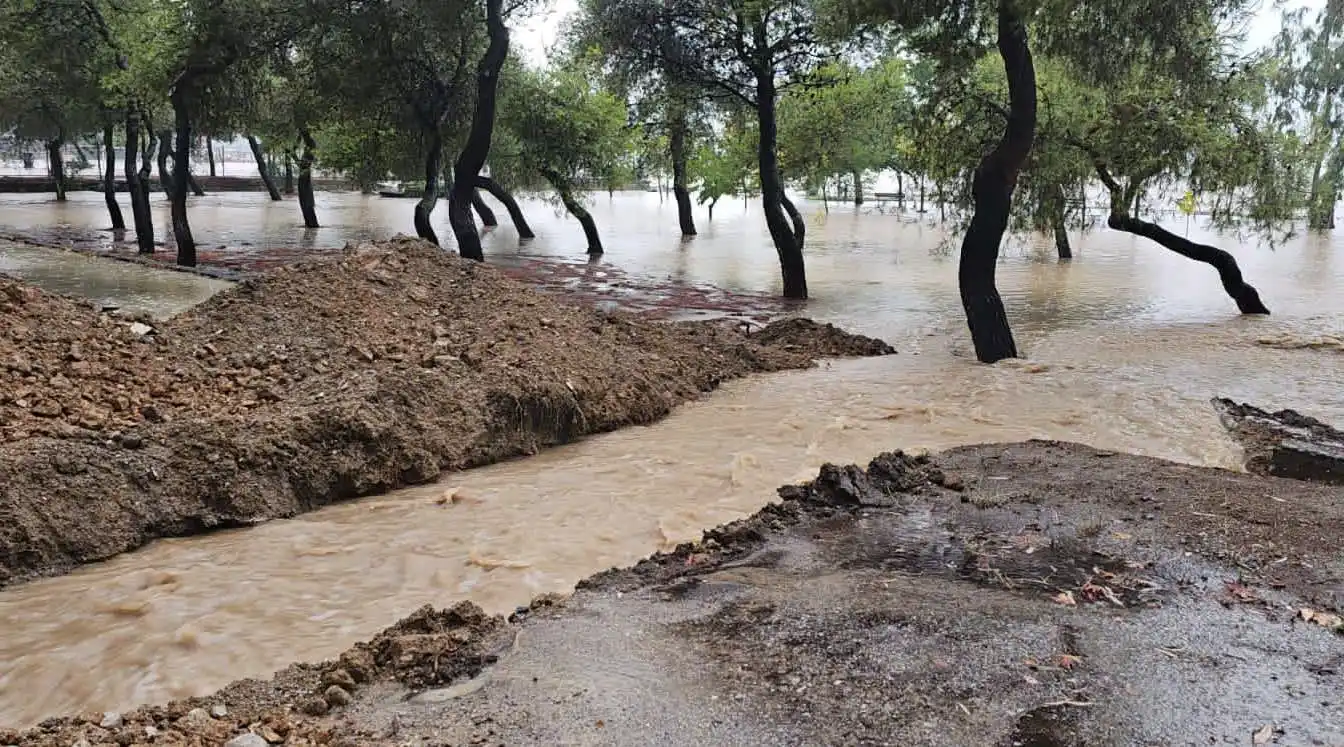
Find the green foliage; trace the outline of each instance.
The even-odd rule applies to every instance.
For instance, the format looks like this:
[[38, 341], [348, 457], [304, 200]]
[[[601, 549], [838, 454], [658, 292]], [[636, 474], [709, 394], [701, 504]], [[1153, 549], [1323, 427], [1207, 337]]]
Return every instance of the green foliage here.
[[722, 197], [738, 195], [749, 196], [760, 190], [756, 176], [758, 137], [753, 121], [739, 114], [728, 119], [720, 136], [705, 142], [698, 148], [692, 160], [692, 171], [698, 178], [694, 186], [698, 194], [698, 202], [713, 207]]

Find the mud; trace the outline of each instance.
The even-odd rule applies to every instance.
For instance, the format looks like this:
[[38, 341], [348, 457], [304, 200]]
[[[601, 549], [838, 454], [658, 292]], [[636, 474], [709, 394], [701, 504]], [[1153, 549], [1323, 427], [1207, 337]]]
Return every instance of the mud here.
[[[273, 682], [240, 682], [213, 697], [125, 714], [121, 733], [100, 727], [104, 714], [51, 720], [24, 734], [0, 734], [0, 744], [218, 743], [249, 730], [267, 743], [375, 745], [475, 744], [992, 745], [1344, 744], [1344, 624], [1339, 617], [1344, 568], [1334, 541], [1344, 529], [1344, 488], [1198, 468], [1052, 441], [963, 447], [934, 456], [885, 453], [865, 468], [826, 466], [810, 484], [781, 488], [781, 500], [750, 518], [708, 531], [702, 541], [587, 579], [569, 600], [541, 599], [504, 621], [464, 604], [439, 613], [427, 608], [334, 661], [284, 670]], [[208, 716], [220, 704], [227, 716]]]
[[883, 343], [801, 321], [760, 331], [718, 322], [658, 323], [569, 303], [418, 241], [404, 240], [351, 247], [335, 258], [287, 266], [256, 276], [167, 322], [128, 318], [0, 278], [0, 585], [110, 557], [158, 537], [180, 536], [290, 516], [336, 501], [432, 480], [442, 472], [485, 464], [623, 426], [650, 422], [726, 380], [753, 373], [808, 367], [821, 357], [895, 352]]

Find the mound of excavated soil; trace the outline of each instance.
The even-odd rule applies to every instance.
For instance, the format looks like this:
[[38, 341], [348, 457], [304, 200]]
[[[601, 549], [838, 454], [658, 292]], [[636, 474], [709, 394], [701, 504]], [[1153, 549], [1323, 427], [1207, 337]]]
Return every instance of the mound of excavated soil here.
[[109, 557], [150, 540], [289, 516], [330, 502], [433, 479], [440, 473], [528, 453], [581, 436], [658, 419], [677, 404], [745, 374], [808, 367], [816, 357], [894, 353], [885, 343], [796, 320], [748, 334], [729, 325], [706, 323], [659, 324], [573, 305], [415, 240], [351, 246], [338, 258], [281, 268], [214, 297], [188, 313], [154, 327], [0, 278], [0, 583]]

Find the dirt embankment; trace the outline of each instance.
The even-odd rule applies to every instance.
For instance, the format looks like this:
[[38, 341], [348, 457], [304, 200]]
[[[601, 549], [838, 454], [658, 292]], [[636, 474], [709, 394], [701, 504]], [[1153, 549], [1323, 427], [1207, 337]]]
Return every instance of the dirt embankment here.
[[1344, 530], [1344, 488], [1192, 467], [1053, 441], [962, 447], [930, 458], [894, 452], [877, 457], [867, 468], [826, 466], [812, 484], [781, 488], [782, 501], [749, 518], [706, 532], [702, 541], [588, 579], [569, 600], [540, 599], [505, 621], [466, 603], [439, 612], [427, 607], [331, 662], [290, 667], [272, 680], [238, 682], [214, 696], [119, 714], [54, 719], [22, 735], [0, 733], [0, 743], [48, 747], [87, 744], [375, 745], [454, 744], [986, 745], [1344, 744], [1344, 591], [1336, 540]]
[[0, 584], [110, 557], [151, 540], [289, 516], [335, 501], [431, 480], [441, 472], [484, 464], [626, 425], [647, 423], [723, 381], [753, 373], [809, 367], [817, 357], [890, 354], [887, 344], [802, 320], [783, 321], [750, 335], [729, 325], [706, 323], [661, 324], [573, 305], [417, 241], [395, 241], [350, 248], [341, 257], [276, 270], [232, 289], [168, 322], [153, 327], [0, 278]]

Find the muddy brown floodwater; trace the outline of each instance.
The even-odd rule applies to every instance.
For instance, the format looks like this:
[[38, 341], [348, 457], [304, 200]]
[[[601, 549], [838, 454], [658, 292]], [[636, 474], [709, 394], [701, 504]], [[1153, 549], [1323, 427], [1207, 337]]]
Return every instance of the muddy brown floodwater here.
[[[0, 724], [26, 724], [59, 712], [111, 709], [210, 691], [238, 677], [267, 674], [287, 662], [332, 656], [426, 603], [440, 607], [468, 598], [495, 612], [508, 610], [541, 592], [564, 591], [595, 570], [624, 565], [712, 526], [749, 514], [773, 498], [778, 484], [812, 477], [822, 462], [864, 462], [879, 451], [1037, 438], [1062, 439], [1196, 464], [1236, 468], [1241, 457], [1207, 400], [1217, 394], [1274, 408], [1287, 407], [1344, 424], [1344, 293], [1344, 246], [1311, 236], [1272, 250], [1222, 236], [1275, 314], [1267, 319], [1240, 318], [1210, 270], [1122, 234], [1104, 231], [1076, 238], [1076, 261], [1060, 265], [1044, 246], [1010, 245], [1001, 264], [1000, 285], [1027, 359], [989, 368], [974, 364], [960, 315], [954, 258], [938, 252], [941, 232], [888, 214], [813, 211], [809, 217], [809, 316], [882, 337], [902, 351], [895, 357], [831, 363], [818, 369], [735, 382], [651, 427], [627, 429], [518, 461], [449, 476], [438, 484], [328, 508], [299, 518], [192, 539], [162, 541], [102, 564], [0, 592]], [[680, 284], [711, 283], [738, 290], [775, 292], [778, 273], [758, 215], [721, 206], [698, 238], [683, 244], [675, 235], [675, 214], [654, 195], [593, 196], [594, 214], [607, 235], [609, 265]], [[294, 205], [260, 209], [251, 229], [238, 216], [262, 195], [216, 195], [197, 205], [197, 234], [204, 241], [264, 243], [281, 239], [326, 245], [409, 226], [410, 202], [334, 194], [322, 197], [332, 227], [299, 239]], [[528, 204], [539, 239], [521, 250], [507, 227], [491, 235], [487, 253], [582, 257], [582, 233], [543, 204]], [[74, 229], [100, 226], [99, 204], [61, 207], [61, 220]], [[5, 222], [30, 230], [47, 206], [31, 203], [5, 214]], [[451, 488], [466, 500], [441, 506], [435, 501]]]

